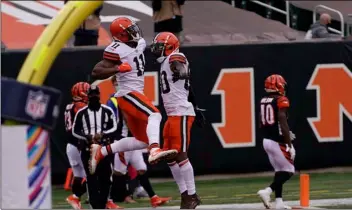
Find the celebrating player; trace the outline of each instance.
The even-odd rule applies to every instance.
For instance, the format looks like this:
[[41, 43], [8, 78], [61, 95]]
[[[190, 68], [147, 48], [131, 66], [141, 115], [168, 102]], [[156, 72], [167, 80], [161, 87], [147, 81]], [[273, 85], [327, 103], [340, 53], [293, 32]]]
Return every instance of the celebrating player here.
[[263, 146], [269, 158], [271, 164], [275, 171], [274, 180], [270, 186], [257, 192], [264, 205], [268, 210], [271, 206], [270, 201], [270, 196], [273, 191], [275, 192], [276, 202], [276, 209], [290, 208], [285, 206], [282, 199], [283, 184], [291, 178], [295, 171], [295, 168], [293, 164], [296, 153], [291, 141], [295, 139], [295, 135], [290, 131], [287, 120], [288, 118], [287, 112], [290, 105], [288, 98], [285, 96], [287, 83], [282, 76], [274, 74], [268, 77], [265, 81], [265, 90], [268, 94], [261, 99], [260, 104], [260, 127], [263, 133], [264, 140], [263, 141]]
[[[188, 158], [187, 153], [190, 141], [191, 128], [196, 115], [195, 110], [200, 113], [201, 120], [205, 120], [202, 114], [189, 100], [190, 92], [190, 72], [189, 63], [184, 54], [179, 52], [179, 41], [175, 35], [169, 32], [163, 32], [156, 35], [153, 41], [151, 49], [152, 53], [157, 56], [157, 61], [161, 63], [160, 76], [160, 82], [164, 107], [168, 116], [163, 132], [164, 142], [164, 149], [174, 149], [178, 151], [176, 158], [169, 160], [168, 164], [175, 180], [178, 185], [181, 195], [181, 209], [195, 209], [200, 203], [200, 199], [196, 192], [193, 168]], [[193, 98], [191, 90], [191, 98]]]
[[[156, 195], [152, 187], [147, 174], [147, 166], [144, 160], [143, 155], [143, 150], [134, 150], [132, 151], [116, 153], [114, 159], [114, 172], [115, 178], [119, 180], [115, 183], [119, 185], [117, 188], [119, 189], [119, 193], [127, 192], [126, 185], [126, 179], [124, 178], [127, 172], [128, 165], [132, 166], [137, 170], [138, 174], [137, 178], [138, 178], [141, 184], [148, 194], [150, 201], [152, 207], [156, 207], [161, 205], [167, 202], [171, 199], [170, 197], [164, 198]], [[121, 112], [118, 106], [117, 98], [113, 96], [108, 100], [107, 104], [114, 112], [117, 119], [118, 124], [117, 135], [117, 140], [118, 140], [124, 137], [131, 136], [129, 131], [124, 120]]]
[[142, 38], [140, 28], [131, 20], [125, 17], [119, 17], [112, 22], [110, 26], [110, 31], [114, 41], [104, 50], [103, 60], [96, 65], [93, 70], [92, 75], [93, 79], [105, 79], [116, 74], [117, 82], [119, 85], [119, 90], [116, 94], [117, 100], [126, 120], [127, 125], [134, 137], [130, 137], [124, 138], [110, 145], [103, 147], [96, 144], [92, 144], [91, 149], [90, 172], [94, 173], [98, 162], [105, 156], [109, 154], [120, 152], [142, 149], [149, 147], [150, 153], [148, 160], [151, 163], [156, 163], [161, 160], [172, 158], [177, 154], [177, 150], [161, 150], [159, 145], [160, 123], [162, 118], [160, 112], [143, 93], [144, 87], [144, 69], [145, 59], [143, 53], [146, 47], [146, 41]]
[[83, 164], [81, 158], [79, 144], [79, 140], [72, 135], [72, 127], [74, 118], [79, 109], [87, 105], [88, 98], [87, 93], [90, 86], [88, 83], [82, 82], [78, 82], [73, 86], [71, 90], [72, 98], [73, 102], [67, 105], [65, 111], [65, 124], [66, 130], [68, 134], [68, 143], [66, 148], [66, 152], [69, 160], [70, 165], [72, 169], [74, 178], [72, 186], [72, 190], [73, 194], [66, 199], [69, 204], [75, 209], [81, 209], [80, 197], [86, 192], [86, 186], [85, 179], [86, 175]]

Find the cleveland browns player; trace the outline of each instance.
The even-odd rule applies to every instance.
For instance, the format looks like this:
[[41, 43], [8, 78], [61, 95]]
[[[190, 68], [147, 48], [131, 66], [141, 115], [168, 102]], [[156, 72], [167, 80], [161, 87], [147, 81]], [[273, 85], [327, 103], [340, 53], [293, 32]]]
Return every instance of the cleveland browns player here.
[[72, 102], [66, 106], [65, 113], [65, 127], [68, 134], [66, 151], [70, 165], [71, 166], [74, 178], [73, 180], [72, 189], [73, 194], [66, 198], [67, 202], [75, 209], [81, 209], [80, 197], [86, 192], [85, 178], [86, 176], [85, 172], [81, 158], [79, 144], [79, 140], [72, 135], [72, 127], [74, 118], [79, 109], [83, 108], [87, 103], [88, 99], [87, 92], [90, 86], [88, 83], [82, 82], [77, 82], [71, 89], [72, 98]]
[[[200, 203], [200, 199], [196, 192], [193, 168], [188, 158], [187, 153], [190, 142], [191, 127], [195, 119], [196, 113], [200, 110], [193, 106], [194, 100], [189, 102], [190, 90], [190, 72], [189, 63], [185, 55], [179, 51], [179, 41], [175, 35], [169, 32], [161, 32], [155, 36], [151, 48], [152, 53], [157, 57], [157, 61], [161, 64], [160, 75], [160, 83], [162, 94], [163, 104], [167, 114], [168, 118], [163, 130], [164, 145], [163, 149], [167, 150], [176, 149], [178, 153], [175, 158], [167, 161], [175, 180], [178, 185], [181, 195], [181, 209], [195, 209]], [[200, 113], [203, 121], [205, 117]]]
[[145, 59], [143, 53], [146, 47], [146, 42], [142, 37], [141, 32], [137, 24], [130, 19], [125, 17], [119, 17], [112, 22], [110, 26], [110, 31], [114, 40], [105, 50], [103, 56], [103, 60], [94, 67], [92, 74], [93, 79], [105, 79], [116, 74], [116, 80], [119, 85], [119, 89], [115, 96], [116, 97], [120, 108], [126, 121], [127, 125], [134, 137], [126, 137], [110, 145], [102, 147], [96, 144], [91, 145], [90, 173], [94, 173], [97, 165], [101, 159], [109, 154], [120, 152], [149, 148], [150, 154], [148, 160], [150, 163], [154, 164], [164, 159], [172, 158], [177, 154], [177, 150], [161, 150], [159, 144], [160, 124], [162, 117], [158, 110], [144, 94], [144, 71]]
[[282, 192], [284, 183], [290, 179], [295, 172], [294, 161], [296, 153], [291, 141], [295, 139], [295, 135], [290, 131], [288, 123], [288, 108], [290, 107], [290, 103], [286, 95], [287, 84], [284, 78], [280, 75], [274, 74], [265, 79], [265, 91], [268, 93], [260, 100], [260, 128], [263, 134], [263, 146], [269, 158], [271, 164], [275, 171], [274, 180], [269, 187], [258, 191], [258, 195], [267, 209], [271, 208], [270, 197], [271, 193], [275, 192], [276, 201], [275, 206], [276, 209], [290, 209], [290, 207], [284, 205], [282, 198]]

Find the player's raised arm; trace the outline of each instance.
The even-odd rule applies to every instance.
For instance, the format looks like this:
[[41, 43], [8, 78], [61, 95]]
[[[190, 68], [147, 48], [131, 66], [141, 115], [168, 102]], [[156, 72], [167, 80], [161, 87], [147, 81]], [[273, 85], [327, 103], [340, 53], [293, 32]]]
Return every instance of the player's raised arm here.
[[175, 81], [180, 80], [189, 79], [190, 76], [189, 71], [188, 65], [185, 56], [184, 56], [180, 54], [174, 54], [170, 56], [169, 60], [170, 68], [173, 73], [173, 80]]
[[284, 97], [280, 97], [277, 101], [277, 104], [279, 109], [278, 112], [278, 118], [280, 125], [282, 134], [284, 138], [284, 142], [290, 146], [288, 147], [292, 147], [290, 135], [290, 131], [289, 126], [287, 120], [287, 111], [289, 106], [289, 102], [287, 98], [283, 96]]
[[114, 75], [118, 72], [118, 65], [113, 62], [109, 60], [103, 59], [103, 60], [96, 64], [95, 67], [94, 67], [91, 75], [93, 79], [106, 79]]

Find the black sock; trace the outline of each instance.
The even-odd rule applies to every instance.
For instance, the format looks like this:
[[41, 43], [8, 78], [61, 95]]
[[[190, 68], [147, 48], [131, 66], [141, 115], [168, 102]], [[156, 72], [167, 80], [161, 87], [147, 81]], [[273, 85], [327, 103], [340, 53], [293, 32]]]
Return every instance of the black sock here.
[[85, 192], [82, 191], [82, 184], [83, 178], [78, 177], [74, 177], [73, 183], [72, 186], [72, 193], [78, 197], [80, 198]]
[[128, 180], [128, 186], [129, 194], [131, 194], [131, 196], [139, 185], [139, 181], [137, 177], [135, 178], [136, 179]]
[[142, 174], [144, 175], [138, 175], [138, 178], [142, 187], [143, 187], [148, 194], [148, 195], [151, 199], [155, 194], [155, 192], [154, 192], [148, 177], [146, 173]]
[[282, 171], [278, 171], [280, 172], [276, 172], [275, 175], [273, 183], [270, 186], [270, 187], [274, 192], [275, 190], [275, 197], [278, 198], [282, 198], [282, 194], [283, 184], [292, 177], [293, 173]]
[[87, 185], [86, 187], [87, 182], [86, 179], [83, 179], [81, 183], [81, 195], [85, 194], [87, 191]]
[[111, 199], [115, 202], [123, 202], [126, 196], [128, 196], [128, 192], [126, 188], [127, 175], [113, 175], [113, 180], [110, 192], [110, 199]]

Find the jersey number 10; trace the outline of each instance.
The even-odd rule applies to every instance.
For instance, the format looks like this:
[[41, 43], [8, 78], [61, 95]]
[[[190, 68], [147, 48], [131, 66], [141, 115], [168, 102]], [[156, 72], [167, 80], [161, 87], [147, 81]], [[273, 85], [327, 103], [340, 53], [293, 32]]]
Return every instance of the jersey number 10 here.
[[271, 125], [275, 123], [274, 114], [274, 109], [271, 104], [261, 104], [261, 110], [260, 112], [262, 124], [263, 126], [267, 125]]

